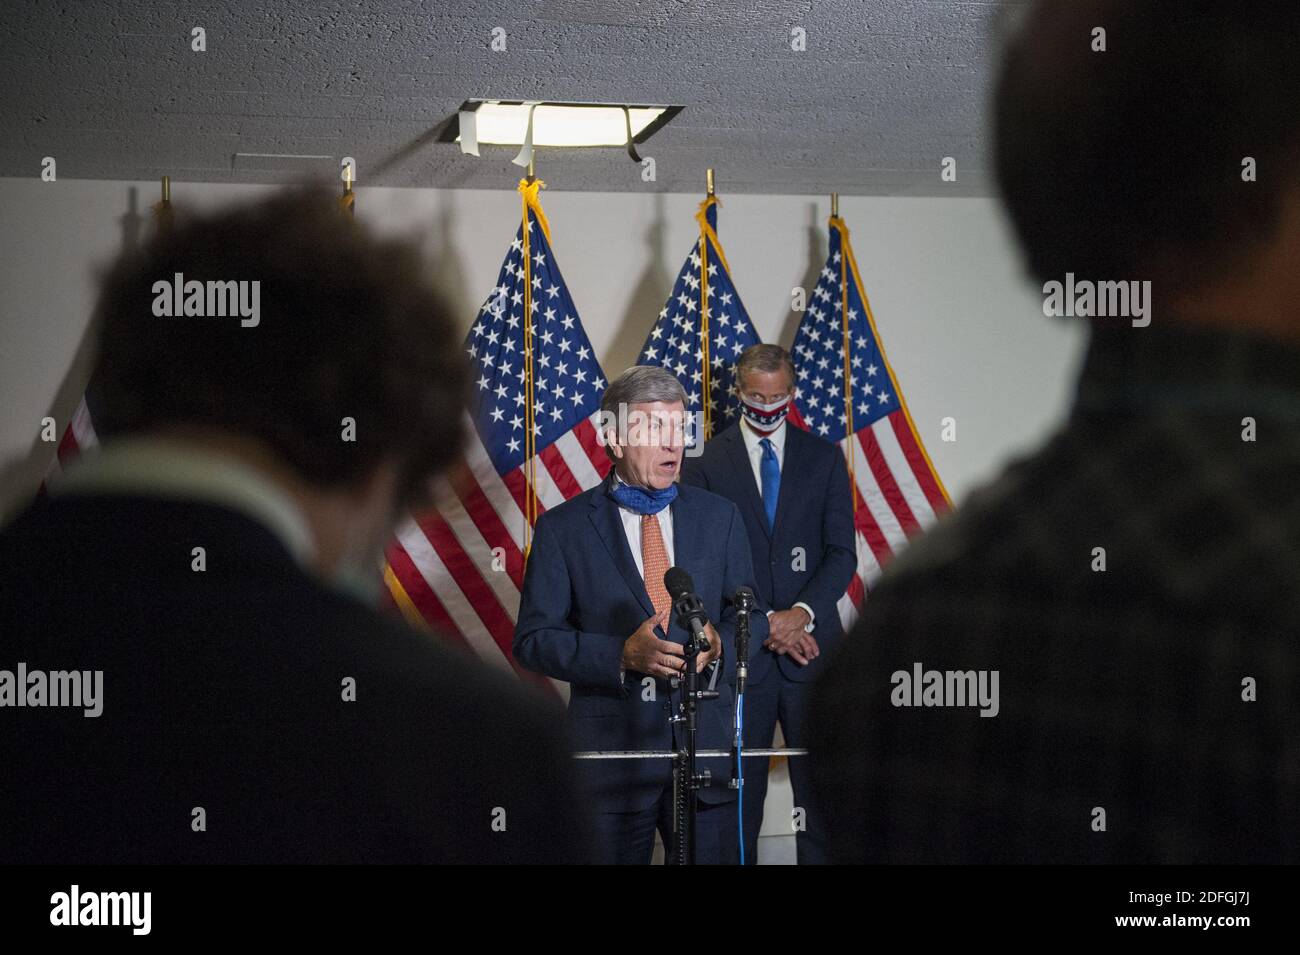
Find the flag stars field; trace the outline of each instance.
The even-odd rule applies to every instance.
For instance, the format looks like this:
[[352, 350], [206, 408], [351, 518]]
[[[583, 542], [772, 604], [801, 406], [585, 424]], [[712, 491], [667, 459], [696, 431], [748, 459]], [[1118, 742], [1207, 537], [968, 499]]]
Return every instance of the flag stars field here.
[[[726, 268], [721, 249], [709, 238], [707, 266], [702, 269], [703, 260], [697, 242], [684, 261], [668, 298], [646, 340], [639, 357], [640, 363], [660, 365], [670, 370], [682, 384], [690, 400], [691, 410], [701, 410], [704, 398], [705, 350], [702, 332], [704, 313], [701, 300], [706, 300], [709, 329], [707, 366], [710, 416], [719, 415], [713, 422], [713, 434], [736, 418], [740, 408], [734, 385], [734, 362], [745, 348], [760, 341]], [[716, 235], [716, 203], [705, 200], [705, 214]]]

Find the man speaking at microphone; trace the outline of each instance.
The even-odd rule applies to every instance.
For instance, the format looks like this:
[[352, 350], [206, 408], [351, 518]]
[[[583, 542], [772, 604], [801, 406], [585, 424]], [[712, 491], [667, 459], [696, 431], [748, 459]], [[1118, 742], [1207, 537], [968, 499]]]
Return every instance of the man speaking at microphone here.
[[[704, 632], [710, 645], [697, 656], [701, 687], [719, 693], [698, 706], [697, 748], [731, 750], [735, 673], [735, 611], [729, 600], [741, 586], [754, 586], [749, 543], [737, 505], [708, 491], [678, 484], [685, 450], [686, 394], [674, 375], [659, 367], [635, 366], [609, 385], [602, 399], [599, 432], [614, 466], [604, 482], [546, 512], [538, 521], [525, 576], [513, 646], [515, 659], [524, 667], [570, 683], [569, 723], [574, 746], [585, 751], [666, 751], [676, 748], [672, 718], [681, 704], [687, 631], [674, 613], [663, 575], [674, 565], [689, 574], [710, 621]], [[656, 827], [667, 847], [672, 845], [672, 759], [580, 760], [578, 768], [589, 789], [599, 859], [605, 863], [646, 864], [651, 860]], [[697, 863], [729, 864], [738, 861], [737, 815], [728, 759], [699, 759], [696, 771], [709, 770], [712, 783], [699, 791], [695, 854]], [[752, 616], [751, 639], [757, 647], [768, 637], [766, 619], [758, 612]]]

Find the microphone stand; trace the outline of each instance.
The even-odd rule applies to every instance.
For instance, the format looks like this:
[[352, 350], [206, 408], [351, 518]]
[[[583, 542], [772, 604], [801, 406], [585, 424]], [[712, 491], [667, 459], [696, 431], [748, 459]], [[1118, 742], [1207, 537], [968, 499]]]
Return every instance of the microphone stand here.
[[739, 858], [741, 866], [745, 865], [743, 742], [743, 717], [744, 697], [747, 681], [750, 627], [750, 614], [754, 607], [754, 596], [750, 588], [741, 588], [735, 595], [733, 602], [737, 610], [735, 626], [737, 689], [733, 722], [734, 731], [733, 742], [734, 774], [729, 786], [737, 790]]
[[[687, 630], [687, 639], [684, 645], [685, 663], [683, 700], [680, 705], [680, 715], [670, 718], [673, 725], [685, 723], [685, 733], [679, 736], [673, 774], [674, 800], [674, 844], [676, 865], [695, 865], [695, 836], [699, 789], [709, 784], [712, 775], [707, 770], [696, 772], [698, 702], [702, 700], [716, 698], [718, 692], [699, 689], [697, 661], [701, 641], [693, 632], [690, 621], [696, 608], [691, 606], [690, 595], [685, 595], [673, 604], [679, 620]], [[693, 601], [698, 605], [698, 596]]]

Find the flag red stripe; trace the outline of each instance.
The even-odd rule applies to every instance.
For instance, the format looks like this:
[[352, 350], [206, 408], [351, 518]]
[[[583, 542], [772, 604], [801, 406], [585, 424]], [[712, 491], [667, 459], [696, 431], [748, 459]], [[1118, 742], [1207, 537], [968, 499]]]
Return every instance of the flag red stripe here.
[[595, 425], [588, 417], [579, 422], [572, 431], [590, 460], [593, 466], [602, 479], [607, 476], [612, 464], [597, 436]]
[[869, 425], [857, 432], [856, 437], [865, 454], [867, 462], [888, 505], [898, 520], [905, 535], [909, 537], [920, 531], [920, 526], [913, 513], [886, 460], [872, 429]]
[[852, 601], [855, 607], [860, 608], [863, 606], [865, 598], [865, 586], [862, 578], [859, 573], [855, 573], [847, 587], [846, 592]]
[[890, 413], [889, 418], [899, 444], [925, 496], [936, 515], [942, 514], [949, 510], [949, 506], [928, 463], [917, 442], [912, 429], [901, 410]]
[[435, 549], [456, 584], [461, 590], [494, 641], [518, 671], [511, 652], [514, 624], [491, 588], [442, 515], [435, 511], [427, 511], [416, 518], [416, 523]]
[[[527, 482], [524, 475], [524, 465], [521, 465], [501, 476], [503, 482], [514, 498], [522, 515], [527, 513], [526, 494]], [[547, 510], [539, 495], [536, 500], [536, 513], [538, 517]]]
[[56, 451], [60, 466], [66, 466], [81, 453], [72, 425], [70, 423], [65, 429]]

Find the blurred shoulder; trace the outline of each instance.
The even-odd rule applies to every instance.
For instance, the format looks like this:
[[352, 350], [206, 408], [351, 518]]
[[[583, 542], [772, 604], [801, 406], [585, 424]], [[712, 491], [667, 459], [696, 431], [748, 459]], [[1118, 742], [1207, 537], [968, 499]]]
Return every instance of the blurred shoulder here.
[[374, 609], [346, 594], [322, 585], [319, 590], [320, 615], [338, 648], [353, 658], [366, 676], [381, 679], [394, 704], [424, 710], [431, 707], [443, 712], [494, 710], [511, 712], [520, 718], [546, 715], [546, 711], [555, 708], [553, 701], [509, 673], [490, 667], [470, 652], [454, 645], [449, 637], [434, 630], [414, 628], [399, 617]]

